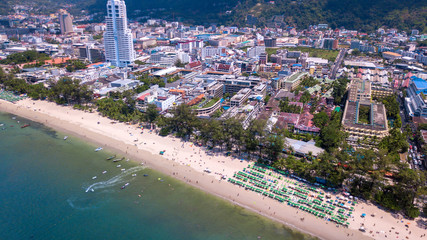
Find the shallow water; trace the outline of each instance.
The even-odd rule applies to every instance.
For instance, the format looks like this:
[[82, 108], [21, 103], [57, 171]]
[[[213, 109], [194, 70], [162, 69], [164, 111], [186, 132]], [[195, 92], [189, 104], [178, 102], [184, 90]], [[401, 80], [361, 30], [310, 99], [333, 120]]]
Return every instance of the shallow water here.
[[[97, 152], [93, 151], [97, 146], [91, 145], [73, 137], [63, 140], [64, 135], [42, 125], [17, 117], [13, 120], [11, 115], [0, 113], [0, 122], [5, 125], [0, 127], [0, 214], [0, 239], [187, 239], [312, 239], [307, 236], [213, 196], [152, 170], [128, 161], [113, 162], [105, 160], [113, 154], [104, 150]], [[30, 127], [20, 129], [20, 125], [31, 123]], [[121, 189], [126, 183], [130, 183], [125, 189]]]

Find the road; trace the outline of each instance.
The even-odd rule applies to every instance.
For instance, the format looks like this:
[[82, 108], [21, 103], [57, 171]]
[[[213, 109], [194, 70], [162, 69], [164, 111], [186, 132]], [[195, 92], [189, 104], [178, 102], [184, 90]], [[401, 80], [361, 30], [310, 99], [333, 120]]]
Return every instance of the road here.
[[[400, 115], [402, 124], [401, 131], [404, 132], [407, 125], [409, 125], [413, 134], [414, 133], [418, 130], [417, 129], [415, 125], [408, 115], [404, 106], [404, 102], [403, 98], [400, 97], [400, 94], [398, 94], [397, 99], [399, 103], [400, 111]], [[408, 161], [408, 162], [411, 166], [412, 169], [419, 169], [421, 170], [425, 168], [421, 165], [415, 165], [413, 161]], [[409, 137], [407, 140], [409, 144], [413, 146], [417, 146], [418, 144], [414, 141], [412, 141]], [[412, 150], [416, 155], [420, 153], [421, 154], [422, 154], [419, 150], [418, 148], [415, 152], [413, 148]], [[410, 152], [409, 150], [408, 152], [408, 156], [413, 156]], [[397, 92], [400, 93], [400, 92], [401, 91]]]
[[332, 68], [332, 70], [329, 77], [332, 79], [334, 79], [336, 78], [336, 74], [344, 58], [347, 51], [346, 49], [341, 49], [336, 59]]

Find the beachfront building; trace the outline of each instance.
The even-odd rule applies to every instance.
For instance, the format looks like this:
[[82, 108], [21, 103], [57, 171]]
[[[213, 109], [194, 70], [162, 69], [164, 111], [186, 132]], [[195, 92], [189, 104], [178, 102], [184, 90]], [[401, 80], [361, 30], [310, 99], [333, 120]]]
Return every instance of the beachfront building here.
[[126, 6], [124, 0], [109, 0], [107, 3], [107, 11], [106, 22], [107, 26], [104, 35], [104, 43], [106, 59], [109, 62], [113, 65], [119, 67], [125, 67], [130, 64], [135, 60], [135, 54], [132, 35], [131, 31], [128, 27], [127, 19]]
[[171, 94], [170, 95], [162, 96], [158, 96], [154, 103], [161, 111], [164, 111], [172, 107], [176, 99], [176, 96]]
[[347, 140], [349, 144], [358, 147], [367, 147], [371, 145], [369, 140], [381, 139], [388, 135], [388, 128], [385, 105], [381, 104], [357, 101], [348, 101], [347, 99], [342, 121], [343, 130], [349, 134]]
[[378, 140], [388, 135], [388, 126], [385, 106], [380, 103], [376, 103], [371, 101], [372, 94], [370, 81], [358, 79], [353, 79], [350, 85], [348, 95], [342, 120], [342, 124], [343, 130], [349, 134], [347, 140], [349, 144], [358, 147], [368, 147], [373, 145], [374, 141], [370, 140]]

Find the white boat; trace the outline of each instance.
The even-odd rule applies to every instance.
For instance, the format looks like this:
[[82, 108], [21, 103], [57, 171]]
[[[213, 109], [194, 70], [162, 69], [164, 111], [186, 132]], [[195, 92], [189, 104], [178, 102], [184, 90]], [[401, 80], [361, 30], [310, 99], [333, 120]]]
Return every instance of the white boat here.
[[108, 171], [103, 171], [102, 174], [106, 174], [107, 172]]
[[117, 164], [117, 168], [121, 167], [120, 163], [118, 166]]
[[121, 169], [121, 171], [125, 171], [127, 169], [122, 168], [124, 169]]
[[1, 122], [0, 126], [4, 126], [3, 122], [2, 124]]
[[95, 149], [95, 152], [101, 151], [103, 148], [101, 147], [99, 147]]
[[68, 136], [64, 136], [64, 140], [67, 140]]
[[137, 176], [137, 174], [132, 174], [133, 177]]
[[93, 178], [92, 176], [92, 179], [96, 179], [97, 177], [98, 176], [94, 176]]
[[126, 188], [129, 184], [130, 183], [127, 183], [120, 188], [122, 189]]
[[91, 189], [91, 192], [94, 192], [94, 189]]

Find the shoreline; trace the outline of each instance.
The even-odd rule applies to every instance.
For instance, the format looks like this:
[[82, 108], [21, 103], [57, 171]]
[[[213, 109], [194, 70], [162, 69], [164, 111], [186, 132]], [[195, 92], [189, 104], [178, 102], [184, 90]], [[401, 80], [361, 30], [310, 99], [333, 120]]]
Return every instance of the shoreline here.
[[[143, 133], [134, 126], [121, 123], [112, 124], [112, 120], [102, 117], [97, 113], [83, 112], [44, 101], [35, 101], [26, 99], [13, 104], [0, 99], [0, 111], [20, 116], [45, 125], [54, 129], [77, 137], [128, 157], [135, 162], [144, 163], [148, 167], [186, 183], [203, 191], [221, 198], [235, 205], [239, 206], [303, 233], [322, 239], [388, 239], [383, 236], [370, 236], [369, 232], [363, 233], [359, 231], [356, 222], [348, 228], [337, 228], [333, 223], [318, 219], [312, 215], [265, 197], [259, 194], [245, 190], [220, 179], [221, 174], [231, 176], [234, 171], [240, 170], [247, 165], [246, 161], [242, 163], [238, 160], [229, 157], [208, 155], [204, 154], [205, 149], [194, 146], [190, 142], [186, 143], [172, 137], [161, 137], [151, 133]], [[359, 204], [364, 211], [368, 212], [368, 207], [375, 208], [367, 204]], [[167, 149], [166, 153], [162, 156], [158, 154], [159, 149]], [[212, 170], [211, 174], [204, 173], [203, 169], [208, 168]], [[419, 239], [414, 232], [410, 239]], [[399, 239], [403, 239], [404, 230], [399, 229], [402, 233]], [[375, 222], [379, 225], [377, 219], [373, 218], [374, 226]], [[383, 211], [377, 208], [376, 212]], [[394, 235], [390, 234], [389, 239]], [[305, 220], [301, 221], [302, 216]]]

